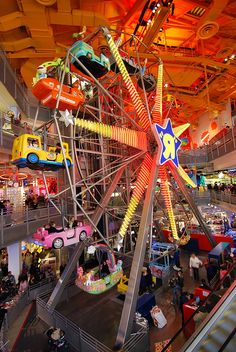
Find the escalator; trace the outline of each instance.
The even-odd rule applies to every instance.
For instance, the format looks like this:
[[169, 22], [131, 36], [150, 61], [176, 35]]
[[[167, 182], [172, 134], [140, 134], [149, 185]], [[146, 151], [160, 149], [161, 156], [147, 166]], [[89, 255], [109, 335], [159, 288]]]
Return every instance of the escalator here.
[[221, 351], [230, 352], [234, 352], [236, 344], [236, 280], [225, 293], [208, 316], [199, 327], [193, 335], [182, 348], [180, 352], [223, 352]]

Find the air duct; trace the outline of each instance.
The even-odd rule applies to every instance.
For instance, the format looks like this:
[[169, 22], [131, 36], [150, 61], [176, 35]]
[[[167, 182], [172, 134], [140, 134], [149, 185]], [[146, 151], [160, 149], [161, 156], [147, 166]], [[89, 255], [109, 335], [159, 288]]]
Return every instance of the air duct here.
[[216, 21], [226, 6], [228, 2], [228, 0], [214, 0], [207, 10], [198, 23], [197, 31], [197, 35], [198, 39], [208, 39], [215, 35], [219, 30], [219, 25]]

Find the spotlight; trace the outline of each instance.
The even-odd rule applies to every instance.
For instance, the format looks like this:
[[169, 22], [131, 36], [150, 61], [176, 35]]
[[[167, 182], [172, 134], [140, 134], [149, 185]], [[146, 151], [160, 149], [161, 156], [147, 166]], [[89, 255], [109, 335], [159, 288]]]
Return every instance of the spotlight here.
[[155, 11], [156, 3], [155, 1], [154, 1], [150, 4], [149, 9], [153, 11], [154, 9]]
[[164, 86], [164, 88], [168, 88], [168, 83], [165, 83]]

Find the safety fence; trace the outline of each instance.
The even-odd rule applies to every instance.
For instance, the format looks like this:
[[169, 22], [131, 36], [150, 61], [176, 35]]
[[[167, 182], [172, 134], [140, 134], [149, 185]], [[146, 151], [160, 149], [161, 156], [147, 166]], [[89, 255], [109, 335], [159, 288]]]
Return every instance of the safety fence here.
[[49, 207], [34, 209], [36, 210], [28, 210], [27, 208], [21, 211], [15, 211], [11, 214], [3, 214], [3, 211], [1, 212], [0, 217], [0, 243], [1, 247], [5, 247], [15, 242], [19, 241], [26, 240], [28, 236], [32, 235], [37, 229], [52, 220], [56, 222], [59, 226], [63, 224], [63, 215], [61, 214], [53, 207], [47, 206]]
[[236, 194], [232, 194], [229, 192], [218, 191], [218, 192], [215, 191], [211, 191], [211, 198], [212, 202], [218, 202], [216, 201], [225, 202], [231, 204], [236, 204]]
[[[5, 52], [2, 50], [0, 50], [0, 80], [4, 85], [13, 98], [14, 98], [19, 106], [26, 116], [34, 116], [37, 106], [30, 106], [29, 101], [28, 91], [26, 87], [19, 81], [16, 73], [11, 66]], [[47, 122], [50, 118], [51, 113], [50, 109], [39, 106], [39, 119]], [[0, 132], [1, 135], [1, 129]]]
[[212, 161], [233, 151], [236, 149], [236, 124], [234, 127], [229, 129], [226, 133], [224, 133], [222, 137], [214, 141], [214, 143], [210, 143], [207, 148], [207, 153], [209, 162], [210, 161]]
[[207, 205], [211, 200], [211, 195], [209, 191], [204, 191], [202, 192], [197, 189], [191, 191], [191, 195], [193, 199], [197, 205]]
[[28, 289], [27, 293], [28, 295], [28, 299], [30, 302], [37, 299], [37, 296], [41, 294], [46, 291], [50, 290], [54, 288], [57, 282], [57, 279], [51, 280], [53, 279], [43, 279], [43, 280], [39, 282], [29, 286]]
[[5, 325], [5, 321], [3, 321], [0, 331], [0, 351], [3, 352], [7, 352], [8, 350], [7, 346], [8, 346], [9, 341], [7, 337], [6, 329]]
[[57, 280], [53, 280], [45, 279], [35, 284], [27, 287], [29, 288], [23, 293], [12, 298], [12, 301], [13, 305], [8, 310], [7, 308], [7, 313], [5, 317], [6, 327], [8, 328], [12, 326], [12, 325], [16, 320], [22, 312], [25, 307], [34, 300], [36, 300], [37, 296], [41, 294], [46, 291], [53, 289], [55, 287]]
[[23, 112], [27, 115], [28, 115], [29, 111], [28, 106], [29, 108], [29, 104], [27, 95], [27, 91], [26, 87], [19, 82], [16, 76], [16, 74], [13, 70], [6, 56], [5, 52], [1, 50], [0, 53], [0, 80], [4, 85], [12, 96], [16, 100]]
[[209, 161], [207, 149], [206, 147], [202, 147], [202, 148], [190, 150], [183, 150], [178, 153], [179, 162], [182, 164], [180, 165], [196, 166], [207, 164]]
[[[58, 327], [64, 331], [66, 335], [66, 338], [69, 343], [76, 351], [103, 352], [111, 352], [112, 350], [90, 335], [77, 326], [76, 324], [66, 317], [62, 315], [62, 314], [55, 310], [51, 312], [47, 306], [46, 301], [41, 298], [42, 296], [38, 296], [37, 299], [37, 313], [38, 317], [50, 326], [54, 326]], [[45, 299], [45, 294], [43, 296]]]
[[7, 310], [6, 319], [6, 324], [8, 328], [13, 324], [22, 312], [24, 308], [28, 305], [29, 301], [27, 291], [17, 297], [13, 298], [14, 304], [12, 307]]
[[[29, 209], [28, 207], [24, 207], [20, 210], [15, 209], [5, 214], [2, 210], [1, 213], [0, 219], [0, 223], [3, 227], [15, 226], [20, 223], [29, 222], [34, 220], [44, 218], [42, 219], [47, 219], [47, 223], [48, 221], [49, 223], [51, 216], [59, 214], [55, 207], [54, 208], [49, 202], [47, 206], [38, 207], [35, 209]], [[58, 205], [59, 210], [61, 211], [61, 207], [62, 206]]]
[[[66, 333], [66, 338], [69, 343], [76, 351], [85, 352], [111, 352], [112, 350], [87, 332], [82, 329], [76, 324], [68, 318], [63, 315], [56, 310], [51, 311], [47, 305], [47, 301], [51, 291], [45, 292], [37, 297], [37, 313], [38, 317], [50, 326], [55, 326], [61, 328]], [[147, 330], [142, 326], [138, 324], [134, 324], [133, 332], [129, 340], [125, 343], [124, 348], [126, 352], [145, 352], [149, 350], [149, 340]], [[78, 289], [72, 281], [66, 287], [61, 298], [61, 303], [65, 300], [69, 301], [73, 295], [78, 294]]]
[[144, 352], [149, 351], [149, 337], [148, 332], [145, 327], [141, 327], [137, 324], [135, 324], [134, 328], [136, 331], [132, 333], [130, 339], [124, 344], [123, 349], [124, 351], [135, 352]]

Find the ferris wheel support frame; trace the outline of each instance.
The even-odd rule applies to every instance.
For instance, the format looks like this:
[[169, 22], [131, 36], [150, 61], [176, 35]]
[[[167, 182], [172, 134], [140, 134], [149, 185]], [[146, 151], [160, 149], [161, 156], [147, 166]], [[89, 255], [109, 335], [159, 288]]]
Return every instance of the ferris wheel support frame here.
[[137, 301], [142, 269], [143, 264], [145, 255], [146, 247], [151, 219], [152, 206], [154, 197], [158, 173], [159, 168], [157, 164], [157, 154], [155, 154], [153, 159], [151, 172], [150, 176], [150, 180], [147, 188], [141, 218], [137, 240], [132, 263], [129, 280], [128, 287], [123, 308], [120, 322], [117, 336], [115, 346], [117, 348], [122, 348], [122, 347], [130, 336], [132, 331], [133, 325], [133, 320], [136, 309]]
[[201, 214], [194, 201], [188, 191], [184, 183], [178, 173], [174, 167], [171, 167], [171, 171], [173, 175], [178, 186], [185, 197], [191, 209], [203, 231], [213, 248], [217, 245], [217, 244], [205, 222], [203, 219]]
[[[77, 264], [77, 262], [85, 247], [87, 243], [79, 242], [76, 246], [69, 261], [68, 262], [63, 272], [61, 277], [58, 281], [47, 303], [47, 307], [52, 311], [56, 306], [59, 302], [61, 296], [65, 287], [70, 279], [71, 275]], [[115, 189], [125, 169], [125, 166], [122, 166], [117, 172], [112, 182], [100, 203], [97, 207], [92, 217], [92, 221], [96, 226], [103, 215], [104, 209], [107, 205], [109, 201], [111, 196]]]
[[61, 76], [61, 80], [55, 109], [53, 116], [61, 148], [65, 167], [68, 180], [69, 184], [69, 188], [71, 192], [73, 201], [79, 208], [83, 214], [92, 226], [97, 231], [99, 235], [110, 248], [109, 244], [97, 227], [97, 226], [89, 216], [78, 201], [77, 196], [74, 190], [74, 186], [73, 185], [72, 180], [67, 162], [65, 151], [63, 145], [63, 143], [59, 125], [58, 123], [57, 114], [59, 104], [61, 96], [62, 88], [66, 72], [66, 67], [68, 66], [69, 60], [69, 56], [70, 52], [69, 49], [66, 56], [64, 68]]
[[92, 78], [97, 85], [108, 97], [124, 114], [128, 119], [131, 123], [133, 125], [134, 125], [140, 132], [141, 128], [129, 115], [121, 106], [112, 96], [111, 94], [107, 92], [107, 91], [101, 84], [90, 72], [82, 63], [82, 62], [78, 60], [76, 56], [74, 55], [69, 51], [68, 52], [76, 61], [86, 73], [88, 76]]

